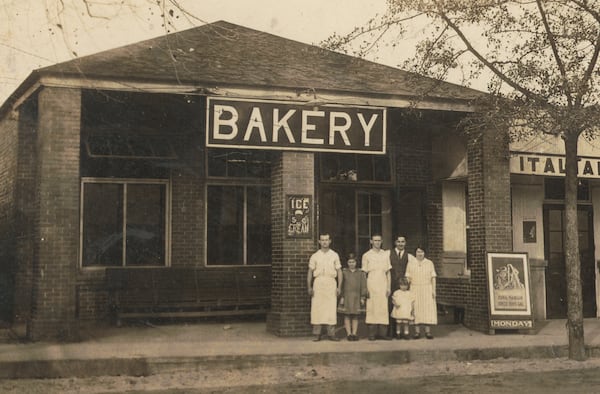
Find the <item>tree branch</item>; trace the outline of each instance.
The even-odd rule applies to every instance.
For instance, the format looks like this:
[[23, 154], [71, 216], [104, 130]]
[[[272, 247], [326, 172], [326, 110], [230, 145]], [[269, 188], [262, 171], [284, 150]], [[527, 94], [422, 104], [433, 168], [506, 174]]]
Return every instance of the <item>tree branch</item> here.
[[537, 7], [539, 11], [541, 19], [549, 41], [556, 62], [560, 72], [564, 91], [567, 98], [567, 105], [571, 108], [573, 105], [573, 98], [571, 93], [571, 89], [569, 84], [567, 74], [556, 44], [556, 40], [548, 22], [546, 13], [543, 8], [540, 0], [536, 0]]
[[508, 85], [528, 98], [538, 101], [546, 104], [547, 100], [532, 91], [517, 83], [506, 75], [483, 56], [478, 50], [474, 48], [470, 41], [464, 34], [460, 28], [451, 20], [443, 10], [441, 5], [438, 4], [438, 9], [436, 13], [442, 18], [444, 22], [454, 30], [457, 34], [470, 53], [474, 56], [484, 65], [504, 82]]
[[581, 86], [579, 87], [578, 92], [575, 103], [575, 105], [579, 107], [582, 102], [584, 94], [587, 90], [586, 88], [591, 78], [593, 72], [597, 65], [598, 59], [600, 52], [600, 33], [594, 46], [594, 52], [586, 70], [583, 78], [581, 82]]

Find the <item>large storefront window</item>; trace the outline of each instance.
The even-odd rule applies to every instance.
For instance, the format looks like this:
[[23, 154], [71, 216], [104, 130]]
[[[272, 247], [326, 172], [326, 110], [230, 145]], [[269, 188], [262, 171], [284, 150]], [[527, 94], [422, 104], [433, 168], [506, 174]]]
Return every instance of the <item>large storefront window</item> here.
[[259, 151], [242, 151], [223, 149], [210, 149], [207, 153], [207, 172], [209, 183], [206, 190], [207, 212], [207, 265], [254, 265], [271, 263], [271, 201], [270, 174], [271, 158], [270, 153]]
[[81, 240], [82, 248], [82, 266], [161, 266], [166, 264], [166, 255], [167, 181], [115, 181], [83, 180], [82, 185], [82, 211], [83, 215]]

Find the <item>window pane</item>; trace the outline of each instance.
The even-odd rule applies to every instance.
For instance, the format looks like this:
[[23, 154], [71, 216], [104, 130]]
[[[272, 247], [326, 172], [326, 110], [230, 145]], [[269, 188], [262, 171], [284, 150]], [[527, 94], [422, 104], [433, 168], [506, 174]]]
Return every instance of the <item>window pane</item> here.
[[127, 210], [126, 243], [126, 265], [165, 265], [165, 203], [166, 185], [153, 184], [128, 184], [127, 189]]
[[336, 180], [338, 174], [339, 168], [338, 163], [337, 156], [331, 154], [326, 155], [321, 155], [321, 179], [326, 180]]
[[239, 186], [208, 186], [207, 191], [207, 253], [208, 259], [207, 264], [212, 265], [228, 265], [243, 264], [243, 204], [244, 198], [243, 187]]
[[380, 215], [382, 212], [382, 196], [379, 194], [372, 193], [374, 194], [370, 194], [370, 214], [375, 215]]
[[247, 187], [247, 264], [271, 264], [271, 196], [269, 187]]
[[263, 151], [242, 151], [226, 149], [208, 149], [208, 176], [225, 177], [248, 178], [269, 178], [271, 170], [271, 153]]
[[357, 155], [357, 179], [360, 181], [373, 181], [373, 163], [371, 155]]
[[382, 219], [381, 215], [373, 215], [375, 216], [371, 216], [371, 229], [370, 231], [371, 235], [378, 234], [382, 235]]
[[83, 232], [83, 266], [101, 265], [106, 266], [119, 266], [123, 264], [122, 249], [122, 241], [123, 211], [122, 207], [123, 195], [123, 186], [118, 184], [96, 184], [86, 183], [84, 187]]

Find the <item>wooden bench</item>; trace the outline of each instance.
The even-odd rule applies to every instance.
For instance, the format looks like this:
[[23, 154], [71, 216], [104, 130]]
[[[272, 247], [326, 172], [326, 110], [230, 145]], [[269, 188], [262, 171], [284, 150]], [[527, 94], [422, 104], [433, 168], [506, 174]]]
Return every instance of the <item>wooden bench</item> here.
[[109, 307], [112, 313], [113, 322], [120, 326], [122, 319], [161, 318], [185, 318], [219, 316], [266, 314], [270, 307], [271, 274], [270, 269], [263, 267], [248, 267], [221, 269], [206, 269], [162, 267], [158, 268], [106, 268], [106, 280], [109, 297]]

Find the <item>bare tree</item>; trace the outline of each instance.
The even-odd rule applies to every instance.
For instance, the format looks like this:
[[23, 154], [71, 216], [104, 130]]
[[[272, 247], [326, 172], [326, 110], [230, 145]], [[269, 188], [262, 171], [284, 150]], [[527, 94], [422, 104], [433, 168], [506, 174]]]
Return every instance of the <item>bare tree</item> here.
[[471, 126], [480, 125], [505, 128], [513, 140], [542, 133], [560, 136], [565, 144], [565, 186], [567, 313], [569, 357], [576, 360], [585, 360], [582, 291], [580, 272], [577, 215], [577, 144], [579, 137], [592, 138], [597, 134], [599, 121], [600, 69], [597, 62], [600, 51], [600, 0], [388, 0], [388, 12], [345, 36], [335, 35], [324, 43], [328, 48], [346, 50], [359, 42], [356, 54], [362, 55], [384, 43], [394, 45], [405, 37], [411, 23], [423, 23], [423, 37], [418, 42], [415, 55], [403, 65], [418, 73], [443, 80], [458, 72], [467, 81], [484, 76], [489, 79], [488, 89], [491, 94], [476, 118], [471, 120]]

